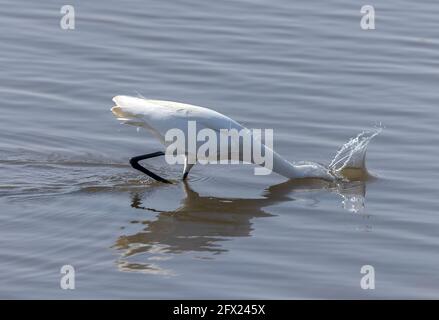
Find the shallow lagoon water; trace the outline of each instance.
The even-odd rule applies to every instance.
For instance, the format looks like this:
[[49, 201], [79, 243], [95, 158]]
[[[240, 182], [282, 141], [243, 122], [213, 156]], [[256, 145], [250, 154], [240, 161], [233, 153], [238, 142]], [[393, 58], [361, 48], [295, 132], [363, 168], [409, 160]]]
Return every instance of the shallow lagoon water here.
[[[76, 4], [76, 30], [63, 30], [59, 27], [60, 5], [56, 0], [39, 3], [2, 0], [0, 26], [0, 109], [0, 298], [436, 298], [439, 292], [438, 255], [438, 146], [439, 50], [437, 19], [438, 5], [433, 1], [418, 3], [391, 1], [376, 5], [376, 31], [360, 30], [360, 2], [294, 1], [223, 1], [219, 3], [192, 1], [132, 1], [128, 4], [111, 1]], [[287, 182], [280, 176], [255, 176], [251, 165], [217, 166], [195, 166], [188, 182], [165, 185], [153, 182], [129, 167], [129, 157], [162, 148], [149, 134], [117, 123], [110, 111], [113, 96], [122, 94], [178, 101], [210, 107], [233, 118], [249, 128], [274, 128], [275, 150], [291, 161], [308, 160], [329, 164], [339, 147], [353, 136], [382, 122], [384, 131], [371, 142], [366, 160], [372, 179], [344, 184], [336, 188], [311, 183]], [[60, 290], [60, 268], [67, 263], [76, 267], [76, 290]], [[362, 265], [373, 265], [376, 273], [376, 290], [362, 290], [360, 284]], [[174, 177], [181, 175], [181, 166], [171, 168], [159, 159], [151, 162], [156, 171]]]

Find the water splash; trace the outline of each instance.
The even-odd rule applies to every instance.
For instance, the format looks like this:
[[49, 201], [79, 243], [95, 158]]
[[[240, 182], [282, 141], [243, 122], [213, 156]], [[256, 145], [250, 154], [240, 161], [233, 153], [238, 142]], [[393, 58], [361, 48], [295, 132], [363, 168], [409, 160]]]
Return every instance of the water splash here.
[[366, 186], [364, 181], [353, 181], [355, 182], [342, 183], [337, 185], [337, 189], [336, 191], [342, 198], [342, 205], [344, 209], [351, 213], [361, 213], [365, 210], [366, 194]]
[[366, 163], [366, 154], [368, 145], [372, 139], [376, 136], [382, 131], [383, 127], [381, 126], [372, 130], [364, 131], [357, 135], [356, 137], [352, 138], [340, 148], [337, 152], [335, 156], [329, 165], [329, 168], [331, 172], [338, 176], [342, 176], [342, 172], [347, 171], [360, 171], [367, 174]]

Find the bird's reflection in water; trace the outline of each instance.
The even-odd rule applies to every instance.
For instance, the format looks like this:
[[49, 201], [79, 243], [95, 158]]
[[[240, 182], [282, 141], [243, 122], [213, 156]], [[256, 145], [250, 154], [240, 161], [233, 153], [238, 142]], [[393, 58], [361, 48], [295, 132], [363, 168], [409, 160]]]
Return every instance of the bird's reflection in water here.
[[[307, 179], [300, 181], [289, 181], [268, 187], [264, 192], [263, 198], [251, 199], [222, 198], [207, 196], [202, 196], [192, 190], [189, 184], [185, 182], [182, 183], [186, 196], [182, 199], [181, 204], [175, 211], [159, 211], [144, 204], [146, 196], [140, 192], [132, 192], [131, 203], [132, 208], [146, 210], [156, 214], [155, 219], [138, 222], [144, 225], [143, 230], [135, 234], [119, 236], [114, 246], [123, 253], [118, 263], [119, 269], [125, 271], [133, 271], [164, 274], [173, 274], [157, 264], [161, 261], [172, 258], [172, 254], [180, 254], [191, 252], [196, 256], [207, 259], [226, 251], [222, 242], [237, 237], [250, 237], [252, 230], [253, 219], [274, 216], [263, 208], [286, 201], [296, 201], [295, 195], [310, 191], [327, 190], [341, 196], [343, 207], [350, 212], [357, 212], [364, 207], [365, 190], [365, 181], [358, 181], [334, 185], [318, 180]], [[142, 255], [142, 263], [137, 263], [128, 262], [137, 255]]]

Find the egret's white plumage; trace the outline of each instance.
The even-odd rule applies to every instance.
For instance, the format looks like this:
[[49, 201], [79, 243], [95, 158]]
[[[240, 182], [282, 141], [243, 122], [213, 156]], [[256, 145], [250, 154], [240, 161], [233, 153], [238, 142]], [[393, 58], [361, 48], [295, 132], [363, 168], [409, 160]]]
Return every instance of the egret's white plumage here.
[[[212, 129], [220, 133], [220, 129], [235, 129], [239, 131], [245, 128], [234, 120], [216, 111], [206, 108], [187, 104], [169, 101], [152, 100], [127, 96], [117, 96], [112, 99], [116, 105], [111, 110], [113, 113], [122, 123], [145, 128], [155, 136], [160, 142], [166, 146], [171, 143], [165, 141], [166, 132], [171, 129], [179, 129], [184, 132], [187, 132], [189, 121], [196, 121], [196, 125], [197, 133], [204, 128]], [[269, 154], [273, 154], [273, 171], [281, 175], [290, 179], [299, 178], [319, 178], [329, 180], [333, 180], [334, 178], [325, 167], [319, 164], [310, 162], [298, 164], [293, 164], [286, 160], [267, 146], [263, 145], [265, 155]], [[229, 159], [242, 159], [242, 154], [237, 155], [228, 155]], [[186, 164], [184, 169], [185, 177], [192, 166]], [[251, 130], [246, 130], [247, 134], [252, 135]]]

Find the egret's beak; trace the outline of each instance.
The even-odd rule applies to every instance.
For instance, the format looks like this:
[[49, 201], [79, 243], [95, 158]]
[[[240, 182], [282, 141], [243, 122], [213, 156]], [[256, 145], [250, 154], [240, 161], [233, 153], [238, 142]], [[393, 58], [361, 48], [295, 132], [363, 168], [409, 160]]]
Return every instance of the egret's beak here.
[[130, 112], [124, 108], [119, 106], [115, 106], [111, 108], [112, 113], [116, 116], [116, 118], [124, 124], [127, 124], [137, 126], [141, 126], [145, 123], [144, 122], [140, 116]]

